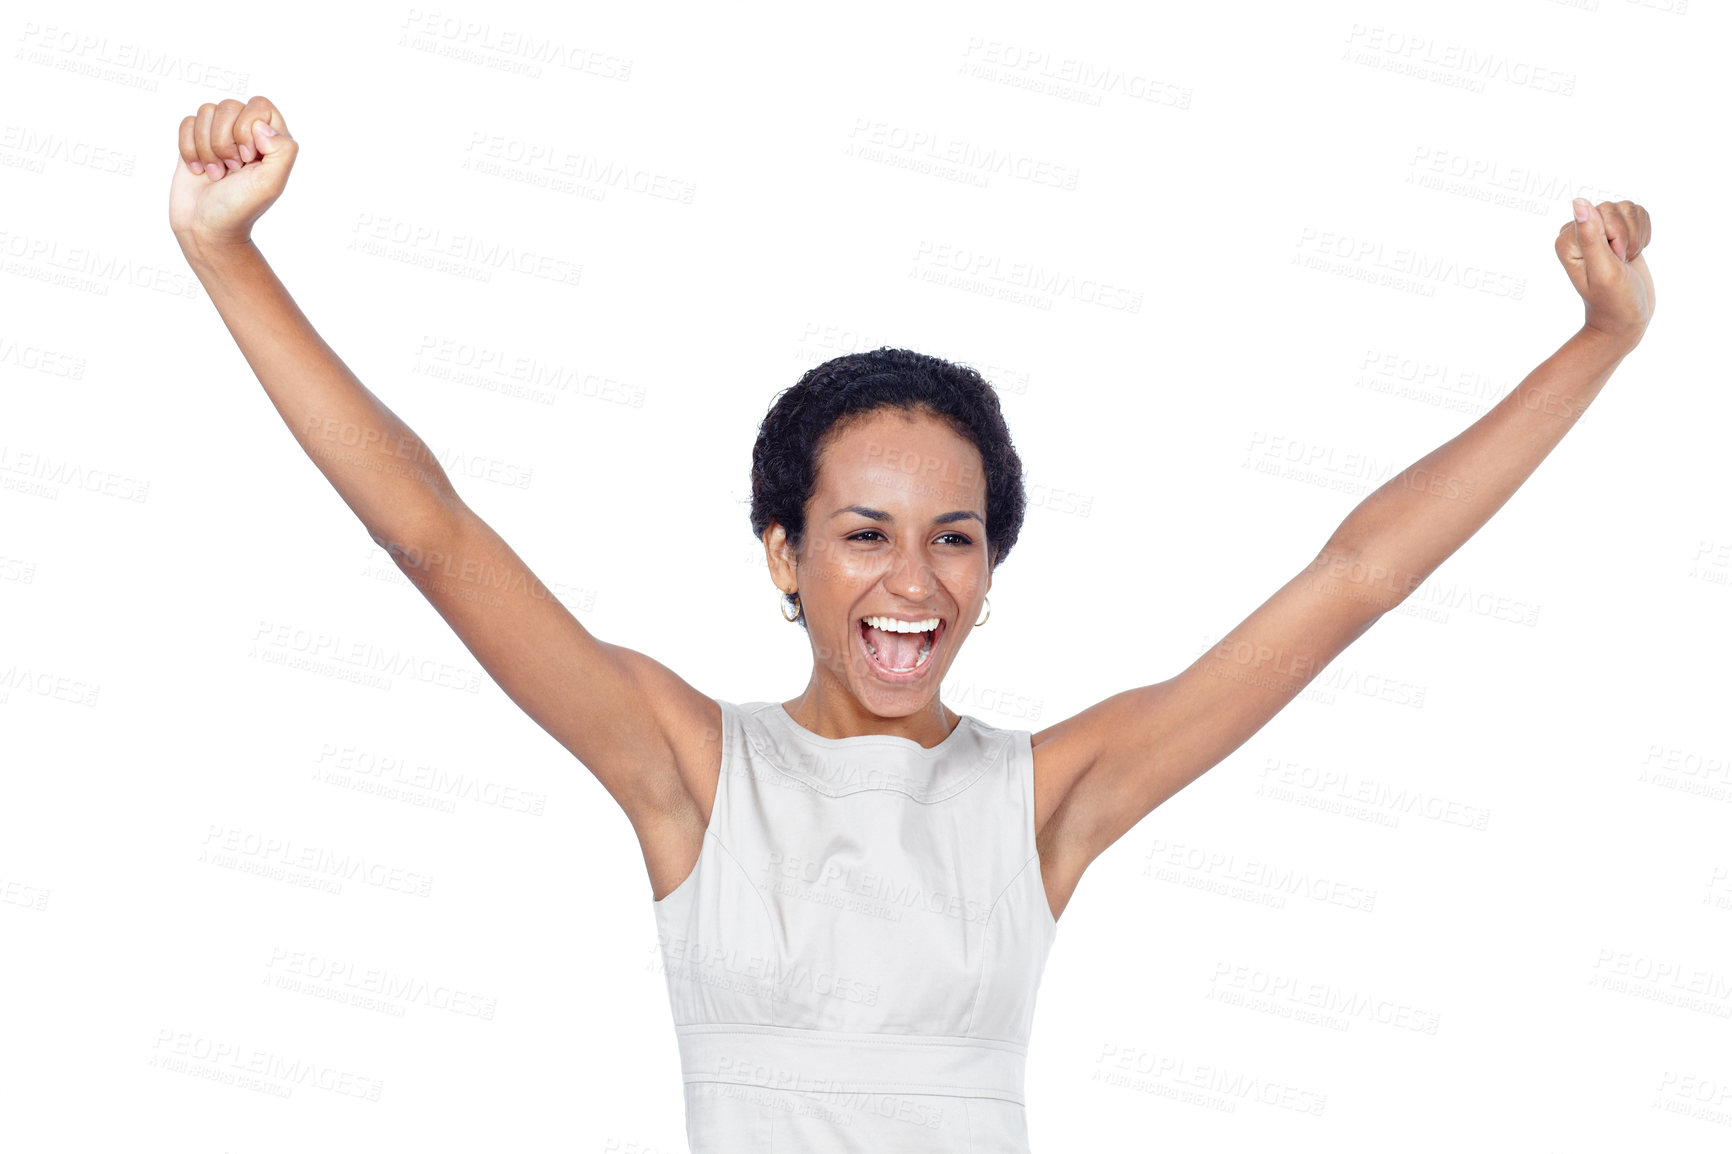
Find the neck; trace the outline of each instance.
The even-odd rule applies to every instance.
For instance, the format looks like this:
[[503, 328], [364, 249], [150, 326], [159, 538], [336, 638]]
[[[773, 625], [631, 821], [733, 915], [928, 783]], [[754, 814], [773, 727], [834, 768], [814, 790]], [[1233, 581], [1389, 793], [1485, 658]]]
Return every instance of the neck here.
[[875, 714], [844, 686], [815, 668], [811, 681], [800, 696], [783, 703], [783, 707], [797, 723], [822, 737], [839, 738], [873, 735], [891, 735], [906, 738], [926, 748], [932, 748], [944, 741], [960, 722], [960, 717], [947, 709], [935, 694], [912, 713], [900, 717]]

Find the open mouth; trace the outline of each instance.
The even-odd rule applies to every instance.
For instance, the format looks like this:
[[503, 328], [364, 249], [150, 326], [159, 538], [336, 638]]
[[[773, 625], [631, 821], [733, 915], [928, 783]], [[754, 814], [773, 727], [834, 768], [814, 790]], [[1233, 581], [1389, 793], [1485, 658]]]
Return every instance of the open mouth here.
[[906, 621], [884, 616], [868, 616], [857, 620], [857, 630], [865, 656], [879, 678], [892, 681], [910, 681], [918, 678], [926, 671], [937, 642], [946, 627], [943, 619], [935, 616], [920, 620]]

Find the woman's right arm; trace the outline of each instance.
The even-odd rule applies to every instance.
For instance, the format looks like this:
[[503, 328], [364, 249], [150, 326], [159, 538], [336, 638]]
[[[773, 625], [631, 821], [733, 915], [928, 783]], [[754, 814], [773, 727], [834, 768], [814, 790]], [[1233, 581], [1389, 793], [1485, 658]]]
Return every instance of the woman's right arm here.
[[509, 546], [461, 500], [437, 461], [411, 429], [362, 384], [314, 330], [251, 239], [251, 225], [280, 194], [297, 149], [278, 110], [261, 96], [243, 105], [233, 99], [205, 106], [182, 122], [180, 156], [171, 190], [170, 221], [185, 256], [274, 406], [307, 454], [361, 521], [511, 699], [590, 769], [625, 811], [642, 841], [654, 893], [662, 895], [683, 879], [696, 858], [714, 795], [721, 748], [719, 707], [668, 669], [640, 653], [595, 639], [543, 585]]

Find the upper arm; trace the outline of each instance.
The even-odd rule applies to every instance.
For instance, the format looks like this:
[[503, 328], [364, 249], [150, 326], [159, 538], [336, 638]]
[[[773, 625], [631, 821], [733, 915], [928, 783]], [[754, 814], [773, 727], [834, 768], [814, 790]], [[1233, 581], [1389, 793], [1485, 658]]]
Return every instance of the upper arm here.
[[704, 768], [719, 769], [721, 742], [720, 707], [661, 664], [636, 651], [596, 639], [536, 577], [503, 539], [472, 510], [459, 503], [436, 523], [415, 534], [415, 546], [375, 538], [457, 634], [459, 638], [508, 696], [595, 775], [641, 830], [640, 822], [690, 812], [694, 803], [706, 815], [713, 800], [714, 774], [705, 782]]
[[1247, 741], [1343, 650], [1381, 616], [1388, 605], [1357, 584], [1328, 575], [1355, 570], [1345, 553], [1326, 548], [1313, 562], [1281, 588], [1218, 643], [1175, 677], [1115, 695], [1032, 737], [1062, 795], [1051, 816], [1056, 825], [1042, 837], [1077, 873], [1146, 815]]

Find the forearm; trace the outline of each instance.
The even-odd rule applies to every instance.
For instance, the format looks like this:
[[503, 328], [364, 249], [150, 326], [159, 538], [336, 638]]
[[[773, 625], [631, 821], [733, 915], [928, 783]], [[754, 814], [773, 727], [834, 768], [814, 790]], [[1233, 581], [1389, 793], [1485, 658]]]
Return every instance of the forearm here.
[[410, 428], [365, 387], [317, 333], [253, 243], [205, 247], [181, 237], [182, 250], [267, 395], [301, 446], [375, 538], [407, 544], [442, 521], [457, 503], [456, 492], [436, 459]]
[[1404, 599], [1499, 510], [1567, 433], [1633, 346], [1584, 326], [1475, 423], [1366, 497], [1338, 527], [1325, 551], [1350, 568], [1353, 581], [1370, 589], [1385, 611]]

